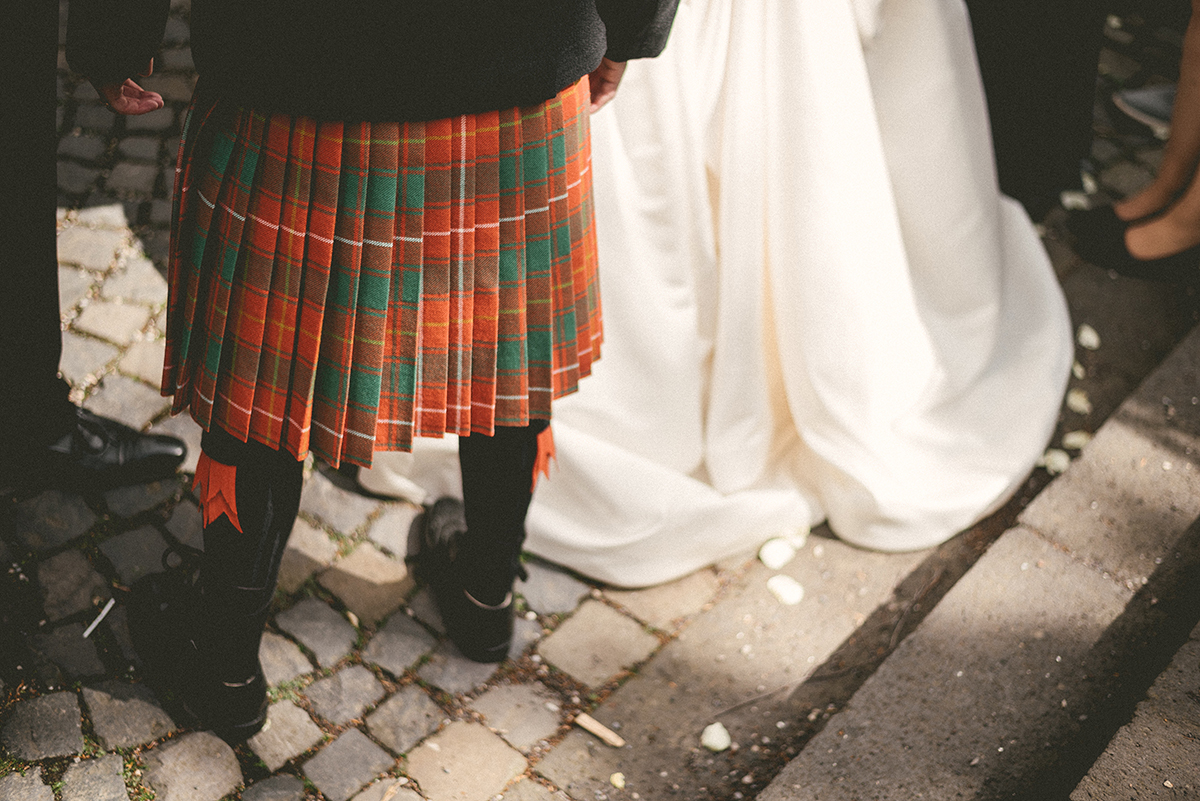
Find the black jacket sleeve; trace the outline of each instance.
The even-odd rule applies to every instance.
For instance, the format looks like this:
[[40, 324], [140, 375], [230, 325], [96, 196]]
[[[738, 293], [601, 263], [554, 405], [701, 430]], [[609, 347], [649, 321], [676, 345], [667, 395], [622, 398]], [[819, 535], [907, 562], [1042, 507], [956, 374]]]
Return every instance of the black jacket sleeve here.
[[141, 73], [161, 46], [171, 0], [70, 0], [68, 13], [67, 56], [71, 68], [95, 83], [120, 82]]
[[665, 45], [680, 0], [596, 0], [596, 8], [605, 25], [607, 33], [607, 57], [615, 61], [625, 61], [636, 58], [659, 56]]

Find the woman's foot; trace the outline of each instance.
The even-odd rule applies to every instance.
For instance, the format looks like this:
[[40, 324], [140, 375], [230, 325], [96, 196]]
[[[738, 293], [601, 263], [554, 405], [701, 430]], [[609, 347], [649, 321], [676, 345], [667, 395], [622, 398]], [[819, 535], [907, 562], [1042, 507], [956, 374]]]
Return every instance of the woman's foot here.
[[1200, 225], [1195, 225], [1180, 219], [1181, 215], [1170, 212], [1160, 217], [1130, 225], [1126, 230], [1124, 236], [1125, 247], [1130, 257], [1137, 261], [1154, 261], [1177, 256], [1200, 244]]
[[[514, 610], [511, 589], [501, 598], [479, 598], [464, 585], [464, 562], [470, 555], [463, 553], [462, 548], [467, 528], [463, 504], [455, 498], [440, 498], [425, 514], [421, 527], [418, 576], [431, 590], [448, 637], [462, 654], [473, 661], [484, 663], [496, 663], [506, 658], [512, 642]], [[508, 569], [506, 556], [496, 562], [497, 569]]]

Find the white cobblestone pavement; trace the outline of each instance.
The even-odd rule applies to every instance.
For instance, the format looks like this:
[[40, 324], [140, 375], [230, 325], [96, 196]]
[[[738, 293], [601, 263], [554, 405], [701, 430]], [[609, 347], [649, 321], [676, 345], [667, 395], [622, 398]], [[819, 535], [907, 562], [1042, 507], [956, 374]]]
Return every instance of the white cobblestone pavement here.
[[[150, 119], [119, 120], [103, 109], [85, 82], [61, 69], [59, 259], [65, 376], [77, 402], [138, 427], [175, 434], [188, 441], [190, 457], [174, 479], [85, 497], [62, 491], [0, 494], [0, 590], [26, 634], [0, 663], [0, 800], [359, 801], [681, 799], [801, 798], [1036, 797], [1028, 788], [1065, 785], [1059, 797], [1112, 798], [1125, 779], [1148, 794], [1200, 787], [1197, 776], [1139, 766], [1125, 751], [1200, 731], [1186, 693], [1195, 693], [1191, 612], [1179, 593], [1195, 584], [1199, 427], [1193, 394], [1200, 361], [1195, 292], [1119, 279], [1081, 262], [1068, 248], [1061, 209], [1047, 217], [1045, 240], [1077, 321], [1100, 331], [1103, 347], [1081, 352], [1074, 387], [1090, 394], [1091, 413], [1064, 411], [1058, 432], [1093, 431], [1095, 438], [1057, 481], [1038, 469], [1007, 507], [938, 550], [898, 555], [863, 552], [815, 530], [795, 560], [773, 572], [748, 553], [665, 586], [636, 591], [609, 589], [534, 560], [520, 592], [517, 640], [509, 660], [497, 667], [469, 663], [445, 642], [429, 597], [412, 581], [403, 554], [416, 507], [358, 495], [318, 469], [309, 474], [261, 654], [273, 700], [266, 729], [236, 750], [207, 733], [180, 727], [141, 681], [119, 603], [92, 626], [117, 589], [160, 567], [160, 553], [171, 542], [201, 546], [199, 515], [188, 483], [199, 451], [199, 430], [186, 418], [171, 418], [158, 391], [166, 286], [162, 276], [172, 156], [191, 82], [185, 3], [177, 2], [155, 85], [169, 105]], [[1162, 148], [1156, 139], [1111, 125], [1099, 111], [1095, 170], [1100, 192], [1118, 197], [1147, 179]], [[791, 576], [807, 590], [800, 605], [782, 606], [765, 585], [776, 572]], [[1105, 52], [1108, 81], [1132, 80], [1139, 66], [1116, 48]], [[702, 729], [719, 720], [734, 743], [720, 754], [700, 748]], [[584, 712], [626, 741], [616, 748], [576, 724]], [[1160, 672], [1164, 675], [1135, 715], [1134, 707]], [[1173, 740], [1166, 751], [1194, 754]]]

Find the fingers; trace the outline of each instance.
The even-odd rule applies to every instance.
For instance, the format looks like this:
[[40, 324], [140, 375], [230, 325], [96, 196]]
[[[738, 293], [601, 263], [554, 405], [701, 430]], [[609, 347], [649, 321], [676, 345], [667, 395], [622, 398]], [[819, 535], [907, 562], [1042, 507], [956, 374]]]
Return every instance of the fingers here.
[[604, 106], [615, 96], [617, 89], [626, 67], [626, 62], [617, 62], [603, 57], [600, 66], [590, 74], [589, 79], [591, 94], [591, 104], [590, 111], [594, 113]]
[[160, 94], [142, 89], [138, 84], [131, 79], [127, 79], [122, 84], [105, 84], [98, 88], [108, 108], [113, 111], [125, 115], [140, 115], [162, 108], [165, 104]]

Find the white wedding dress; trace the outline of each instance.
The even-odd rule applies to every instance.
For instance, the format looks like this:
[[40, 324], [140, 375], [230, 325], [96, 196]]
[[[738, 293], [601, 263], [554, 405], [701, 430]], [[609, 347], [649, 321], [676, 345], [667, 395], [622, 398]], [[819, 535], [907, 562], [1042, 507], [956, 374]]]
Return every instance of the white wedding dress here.
[[[606, 341], [595, 374], [554, 407], [557, 468], [539, 485], [528, 521], [527, 550], [593, 578], [626, 587], [670, 580], [790, 530], [804, 530], [826, 519], [839, 538], [867, 548], [892, 551], [925, 548], [946, 540], [1006, 500], [1032, 469], [1053, 429], [1074, 352], [1064, 299], [1036, 232], [1020, 206], [997, 191], [984, 103], [965, 10], [959, 0], [684, 0], [664, 56], [630, 64], [616, 101], [592, 119]], [[382, 454], [360, 480], [368, 489], [415, 498], [459, 492], [455, 440], [420, 441], [414, 454]]]

